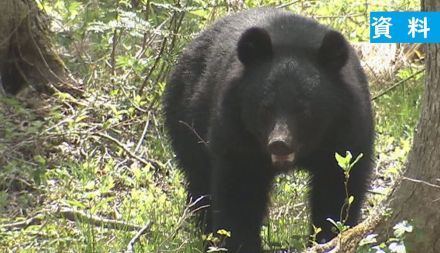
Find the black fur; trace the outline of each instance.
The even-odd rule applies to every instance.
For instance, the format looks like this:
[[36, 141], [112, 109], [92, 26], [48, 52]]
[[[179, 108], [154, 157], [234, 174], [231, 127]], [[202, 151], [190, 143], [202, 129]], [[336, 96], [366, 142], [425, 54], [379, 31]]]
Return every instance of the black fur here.
[[[351, 47], [341, 34], [322, 25], [313, 20], [280, 10], [265, 8], [245, 11], [219, 20], [190, 43], [184, 51], [168, 82], [164, 99], [165, 121], [179, 164], [187, 177], [189, 197], [194, 200], [202, 196], [207, 196], [197, 206], [211, 204], [210, 208], [205, 217], [207, 232], [221, 228], [231, 231], [233, 236], [226, 242], [226, 247], [232, 252], [261, 252], [260, 229], [266, 211], [273, 178], [279, 173], [292, 168], [304, 168], [312, 173], [310, 198], [313, 224], [323, 229], [317, 238], [320, 243], [336, 236], [331, 232], [331, 225], [325, 218], [340, 219], [340, 213], [345, 197], [342, 169], [338, 167], [334, 157], [335, 151], [343, 155], [348, 149], [355, 155], [363, 153], [364, 157], [352, 171], [349, 184], [349, 191], [355, 198], [349, 213], [348, 225], [354, 225], [357, 221], [372, 165], [373, 123], [367, 80]], [[282, 166], [275, 164], [268, 147], [274, 132], [283, 122], [287, 124], [285, 137], [280, 146], [270, 149], [280, 153], [294, 152], [295, 160], [291, 164], [281, 154]]]

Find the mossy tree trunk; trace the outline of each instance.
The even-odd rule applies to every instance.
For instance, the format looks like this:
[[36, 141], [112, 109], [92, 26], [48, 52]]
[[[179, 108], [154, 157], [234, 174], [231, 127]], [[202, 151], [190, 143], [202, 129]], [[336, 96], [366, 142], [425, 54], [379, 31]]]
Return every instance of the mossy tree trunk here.
[[[384, 231], [391, 232], [393, 225], [403, 220], [409, 221], [414, 227], [414, 231], [408, 235], [405, 241], [408, 252], [440, 253], [440, 80], [440, 44], [425, 44], [426, 56], [426, 77], [422, 108], [420, 119], [415, 135], [412, 149], [409, 155], [407, 164], [401, 181], [394, 190], [390, 199], [389, 206], [392, 211], [392, 215], [376, 229], [380, 233]], [[440, 11], [440, 1], [436, 0], [422, 0], [422, 11]], [[435, 26], [440, 24], [428, 23], [428, 25]]]
[[37, 6], [34, 0], [0, 0], [0, 7], [2, 14], [0, 18], [0, 83], [6, 93], [13, 95], [17, 94], [21, 90], [26, 87], [32, 87], [42, 93], [50, 94], [57, 90], [69, 93], [73, 95], [80, 95], [81, 91], [70, 77], [63, 63], [54, 51], [50, 39], [48, 25], [48, 18]]

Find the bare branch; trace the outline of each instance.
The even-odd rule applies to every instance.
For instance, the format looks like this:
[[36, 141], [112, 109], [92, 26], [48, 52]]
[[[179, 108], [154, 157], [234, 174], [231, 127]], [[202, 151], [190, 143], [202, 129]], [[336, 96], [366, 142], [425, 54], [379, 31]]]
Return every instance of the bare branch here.
[[126, 231], [136, 231], [142, 229], [142, 227], [124, 222], [120, 221], [97, 216], [83, 211], [75, 210], [68, 208], [62, 208], [54, 212], [48, 212], [45, 214], [42, 212], [33, 217], [23, 221], [7, 224], [2, 225], [3, 228], [8, 229], [22, 229], [27, 227], [33, 225], [41, 224], [47, 217], [51, 215], [60, 218], [64, 218], [71, 221], [85, 223], [104, 228], [121, 230]]
[[109, 140], [111, 141], [123, 149], [128, 155], [137, 160], [143, 164], [147, 166], [150, 165], [154, 167], [155, 169], [159, 170], [164, 167], [164, 165], [158, 161], [157, 161], [150, 159], [145, 159], [139, 156], [134, 153], [122, 143], [118, 140], [108, 135], [101, 133], [97, 132], [99, 133], [94, 133], [94, 134]]
[[190, 129], [199, 140], [199, 143], [204, 143], [202, 144], [206, 145], [209, 143], [203, 139], [197, 132], [194, 128], [194, 127], [183, 121], [180, 121], [178, 122], [184, 125]]
[[125, 252], [126, 253], [134, 253], [134, 244], [139, 240], [141, 236], [147, 233], [151, 227], [152, 224], [153, 223], [149, 222], [140, 230], [136, 233], [136, 234], [130, 241]]
[[403, 176], [402, 178], [405, 180], [412, 181], [410, 182], [420, 183], [434, 188], [439, 189], [440, 189], [440, 185], [433, 184], [425, 181], [416, 179], [410, 178]]
[[372, 100], [374, 100], [384, 95], [398, 86], [403, 83], [416, 76], [421, 73], [425, 71], [424, 67], [423, 69], [420, 70], [406, 78], [399, 81], [388, 88], [384, 91], [377, 95], [372, 98]]

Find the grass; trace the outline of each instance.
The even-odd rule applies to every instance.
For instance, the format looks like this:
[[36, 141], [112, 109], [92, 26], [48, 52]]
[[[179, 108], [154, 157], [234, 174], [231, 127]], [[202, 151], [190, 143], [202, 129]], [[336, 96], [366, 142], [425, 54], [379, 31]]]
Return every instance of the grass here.
[[[183, 217], [185, 206], [185, 191], [183, 175], [177, 170], [161, 126], [161, 119], [154, 114], [143, 115], [137, 122], [141, 125], [147, 120], [154, 122], [148, 132], [142, 152], [147, 152], [147, 156], [164, 162], [159, 172], [152, 166], [145, 166], [127, 155], [122, 148], [93, 134], [87, 135], [87, 131], [94, 128], [92, 123], [84, 123], [94, 115], [106, 110], [100, 107], [77, 108], [70, 116], [61, 106], [53, 110], [47, 120], [48, 124], [43, 127], [39, 121], [18, 133], [5, 128], [11, 127], [17, 118], [34, 119], [27, 110], [14, 101], [11, 105], [15, 112], [13, 119], [3, 110], [4, 138], [3, 155], [9, 150], [23, 150], [19, 158], [10, 154], [4, 157], [1, 175], [0, 207], [2, 211], [0, 218], [1, 224], [9, 224], [41, 214], [45, 217], [40, 223], [17, 229], [7, 229], [0, 227], [0, 252], [119, 252], [124, 251], [134, 232], [109, 229], [56, 216], [58, 208], [66, 207], [76, 210], [84, 210], [92, 214], [142, 226], [151, 222], [150, 230], [136, 245], [136, 249], [145, 252], [199, 252], [203, 244], [201, 237], [194, 237], [195, 231], [189, 217]], [[376, 150], [378, 163], [384, 168], [375, 175], [391, 181], [403, 165], [411, 143], [412, 135], [419, 114], [423, 77], [406, 83], [374, 101], [377, 126]], [[306, 198], [308, 175], [298, 172], [278, 177], [272, 193], [272, 208], [262, 232], [264, 242], [267, 248], [302, 248], [307, 243], [304, 239], [308, 232], [308, 214]], [[133, 120], [137, 115], [109, 123], [112, 127]], [[125, 145], [133, 147], [137, 143], [134, 139], [122, 141]], [[43, 153], [47, 147], [54, 149], [48, 154]], [[53, 130], [41, 133], [41, 128]]]
[[[421, 104], [421, 98], [423, 91], [424, 75], [418, 75], [402, 84], [394, 90], [375, 100], [373, 104], [376, 116], [376, 143], [377, 169], [377, 177], [381, 177], [386, 181], [393, 181], [400, 171], [403, 166], [411, 146], [414, 131], [420, 114]], [[417, 71], [408, 67], [399, 71], [398, 76], [403, 79]], [[383, 188], [379, 185], [376, 185], [377, 188]], [[378, 92], [373, 89], [373, 93]]]
[[[64, 208], [118, 221], [141, 227], [151, 223], [147, 231], [135, 245], [136, 252], [202, 252], [204, 242], [201, 235], [197, 234], [185, 206], [186, 195], [183, 175], [177, 170], [163, 127], [159, 103], [164, 85], [162, 71], [151, 76], [156, 82], [148, 81], [143, 95], [137, 93], [137, 88], [143, 81], [141, 74], [148, 71], [155, 58], [133, 59], [128, 56], [138, 48], [129, 43], [135, 36], [120, 42], [123, 47], [119, 54], [127, 54], [127, 63], [120, 57], [117, 76], [110, 76], [107, 39], [113, 34], [112, 30], [104, 36], [87, 36], [86, 30], [79, 29], [76, 40], [97, 46], [88, 52], [95, 61], [79, 63], [77, 59], [85, 61], [90, 57], [67, 55], [65, 59], [73, 71], [80, 73], [88, 88], [84, 98], [77, 99], [61, 93], [50, 99], [38, 99], [38, 95], [24, 96], [17, 98], [0, 98], [0, 233], [0, 252], [123, 252], [136, 232], [125, 229], [110, 229], [80, 221], [79, 216], [68, 218], [61, 216], [59, 210]], [[385, 192], [403, 165], [411, 144], [413, 132], [420, 110], [420, 99], [423, 88], [423, 74], [416, 79], [412, 79], [374, 101], [377, 134], [376, 143], [376, 156], [378, 167], [374, 188]], [[304, 173], [297, 172], [278, 177], [272, 193], [272, 206], [262, 231], [263, 241], [266, 248], [290, 248], [300, 249], [304, 247], [309, 226], [306, 196], [308, 176]], [[322, 2], [316, 5], [305, 5], [304, 12], [330, 16], [345, 10], [349, 12], [350, 0], [338, 5], [338, 10], [331, 9]], [[198, 30], [203, 22], [208, 22], [210, 16], [221, 15], [213, 9], [200, 9], [197, 14], [201, 19], [192, 18], [184, 21], [184, 25], [196, 25]], [[164, 72], [172, 63], [177, 49], [173, 48], [165, 55]], [[351, 23], [345, 28], [353, 39], [359, 39], [363, 35], [354, 33], [356, 25]], [[83, 20], [84, 16], [104, 15], [109, 13], [97, 13], [90, 9], [93, 15], [82, 14], [75, 18], [89, 25], [93, 20]], [[412, 68], [400, 70], [396, 79], [403, 79], [411, 74]], [[188, 38], [194, 29], [184, 28], [182, 38]], [[372, 195], [369, 201], [373, 204], [380, 200], [382, 195]], [[372, 94], [379, 94], [383, 87], [372, 85]], [[69, 9], [82, 5], [75, 1], [63, 1], [70, 4]], [[62, 46], [74, 53], [73, 46], [64, 42]], [[161, 14], [157, 6], [157, 23], [163, 22]], [[61, 34], [56, 39], [62, 41], [70, 39]], [[183, 43], [179, 38], [176, 43], [176, 48], [181, 48]], [[347, 25], [344, 21], [339, 20], [336, 27]], [[34, 223], [23, 225], [25, 221], [33, 218]], [[402, 0], [398, 4], [405, 5], [407, 1]], [[36, 97], [35, 101], [30, 101], [28, 97]], [[158, 162], [158, 167], [148, 161]], [[58, 15], [70, 15], [61, 11]]]

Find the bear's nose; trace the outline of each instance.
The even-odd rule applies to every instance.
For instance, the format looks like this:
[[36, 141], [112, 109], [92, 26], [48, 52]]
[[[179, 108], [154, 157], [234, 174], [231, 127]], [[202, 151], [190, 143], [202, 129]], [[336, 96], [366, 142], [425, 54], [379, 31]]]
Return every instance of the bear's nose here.
[[269, 143], [268, 148], [269, 152], [274, 155], [279, 156], [284, 156], [288, 155], [293, 152], [292, 151], [291, 147], [284, 141], [282, 140], [274, 140]]
[[292, 137], [287, 121], [285, 117], [278, 117], [276, 120], [274, 125], [268, 137], [268, 144], [267, 148], [270, 153], [278, 158], [284, 158], [293, 152], [291, 145], [292, 141]]

